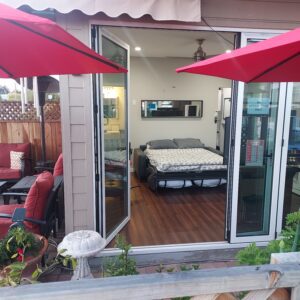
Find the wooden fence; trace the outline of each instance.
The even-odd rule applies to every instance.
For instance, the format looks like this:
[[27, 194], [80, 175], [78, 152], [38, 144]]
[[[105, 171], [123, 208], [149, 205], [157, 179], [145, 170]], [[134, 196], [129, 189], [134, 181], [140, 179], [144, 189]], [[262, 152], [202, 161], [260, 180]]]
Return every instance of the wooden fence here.
[[[22, 110], [20, 101], [0, 101], [0, 143], [23, 143], [30, 142], [32, 146], [31, 149], [32, 151], [33, 167], [35, 162], [41, 159], [41, 128], [39, 118], [36, 113], [33, 103], [26, 104], [24, 113]], [[44, 106], [45, 124], [46, 150], [46, 159], [56, 161], [59, 155], [62, 151], [61, 121], [60, 105], [59, 101], [46, 101]]]
[[291, 264], [280, 264], [274, 265], [233, 267], [218, 269], [211, 269], [173, 273], [161, 273], [96, 279], [75, 281], [46, 283], [21, 286], [14, 288], [1, 288], [0, 295], [0, 299], [10, 300], [14, 299], [33, 300], [47, 300], [53, 299], [57, 300], [102, 299], [108, 300], [119, 299], [133, 300], [160, 299], [167, 299], [176, 297], [193, 296], [198, 300], [211, 300], [218, 299], [219, 294], [231, 292], [252, 291], [243, 298], [249, 300], [266, 300], [277, 288], [291, 288], [291, 300], [300, 299], [300, 265], [295, 262]]
[[[39, 122], [31, 121], [7, 121], [5, 122], [0, 122], [0, 143], [20, 143], [31, 142], [31, 147], [33, 164], [34, 166], [35, 162], [41, 159], [41, 128]], [[46, 156], [47, 160], [51, 160], [56, 161], [58, 156], [62, 151], [62, 146], [61, 125], [60, 121], [45, 122], [46, 151]]]

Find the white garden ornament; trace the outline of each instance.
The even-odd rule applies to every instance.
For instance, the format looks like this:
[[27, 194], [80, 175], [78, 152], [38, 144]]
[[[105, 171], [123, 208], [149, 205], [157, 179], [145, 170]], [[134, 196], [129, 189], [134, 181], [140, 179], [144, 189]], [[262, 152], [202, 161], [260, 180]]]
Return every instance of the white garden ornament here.
[[98, 253], [104, 248], [106, 244], [106, 239], [102, 238], [100, 234], [94, 231], [88, 230], [79, 230], [71, 233], [65, 236], [63, 240], [58, 246], [59, 251], [66, 250], [61, 254], [64, 256], [69, 255], [77, 259], [77, 265], [71, 280], [76, 280], [89, 278], [93, 278], [90, 269], [88, 262], [88, 257], [94, 256]]

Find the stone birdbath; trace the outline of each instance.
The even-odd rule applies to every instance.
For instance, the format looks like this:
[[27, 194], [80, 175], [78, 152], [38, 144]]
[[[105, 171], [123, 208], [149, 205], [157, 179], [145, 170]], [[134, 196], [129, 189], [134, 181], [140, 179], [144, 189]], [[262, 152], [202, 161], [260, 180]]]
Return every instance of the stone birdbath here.
[[82, 279], [93, 278], [88, 262], [88, 257], [94, 256], [98, 253], [104, 248], [106, 244], [106, 239], [102, 238], [100, 234], [94, 231], [90, 230], [79, 230], [71, 233], [65, 236], [63, 240], [58, 246], [58, 251], [65, 250], [61, 255], [64, 256], [69, 255], [77, 259], [77, 265], [75, 269], [71, 280], [78, 280]]

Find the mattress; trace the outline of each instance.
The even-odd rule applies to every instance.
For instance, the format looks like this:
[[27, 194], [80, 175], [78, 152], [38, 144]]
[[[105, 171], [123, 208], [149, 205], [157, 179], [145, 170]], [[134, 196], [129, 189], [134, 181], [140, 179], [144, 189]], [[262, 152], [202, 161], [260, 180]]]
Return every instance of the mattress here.
[[191, 149], [146, 149], [145, 152], [151, 164], [156, 167], [159, 172], [184, 172], [188, 171], [195, 172], [210, 170], [218, 170], [227, 169], [227, 165], [223, 165], [223, 157], [213, 152], [203, 148], [193, 148]]
[[226, 183], [226, 179], [220, 178], [222, 179], [208, 179], [192, 180], [194, 181], [188, 180], [160, 180], [158, 184], [160, 188], [161, 187], [172, 188], [176, 189], [177, 188], [190, 187], [194, 185], [201, 187], [215, 187]]

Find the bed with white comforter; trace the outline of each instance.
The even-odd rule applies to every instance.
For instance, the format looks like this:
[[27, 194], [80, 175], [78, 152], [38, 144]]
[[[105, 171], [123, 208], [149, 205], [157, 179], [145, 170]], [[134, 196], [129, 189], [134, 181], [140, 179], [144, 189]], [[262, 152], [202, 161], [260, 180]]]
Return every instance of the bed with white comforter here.
[[206, 148], [189, 148], [187, 149], [147, 149], [144, 151], [149, 161], [149, 171], [148, 182], [151, 188], [155, 190], [159, 187], [177, 188], [188, 187], [194, 185], [205, 187], [214, 187], [218, 185], [226, 183], [227, 165], [223, 164], [223, 157], [220, 155]]

